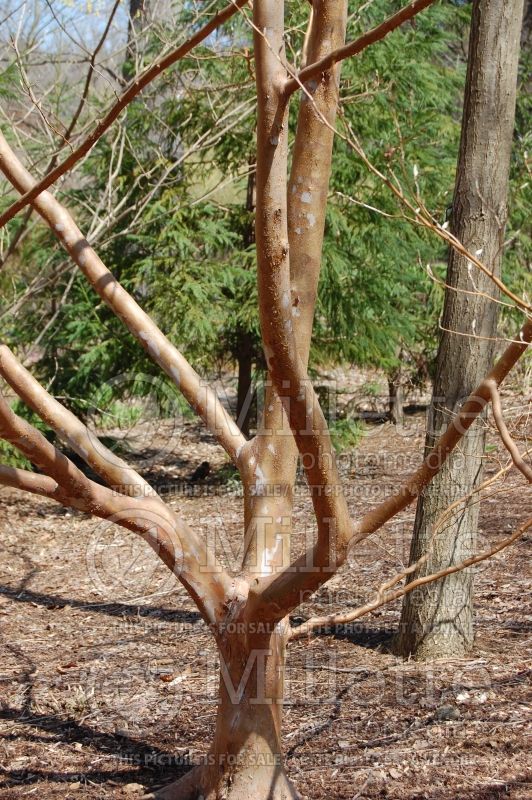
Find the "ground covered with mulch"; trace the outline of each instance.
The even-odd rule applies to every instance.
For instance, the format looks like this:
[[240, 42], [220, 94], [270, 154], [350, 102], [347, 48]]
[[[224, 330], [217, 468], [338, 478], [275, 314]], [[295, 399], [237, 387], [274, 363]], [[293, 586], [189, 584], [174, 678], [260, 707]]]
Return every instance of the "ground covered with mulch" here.
[[[207, 750], [213, 733], [218, 677], [214, 645], [191, 600], [143, 542], [128, 532], [13, 490], [0, 489], [0, 621], [2, 653], [0, 667], [0, 798], [11, 800], [33, 795], [43, 800], [55, 798], [133, 798], [180, 775]], [[383, 798], [488, 800], [531, 797], [526, 742], [529, 702], [527, 576], [527, 535], [491, 561], [476, 568], [476, 645], [469, 659], [421, 664], [399, 660], [390, 647], [400, 614], [400, 601], [332, 634], [290, 644], [283, 735], [288, 774], [307, 798]], [[238, 483], [211, 437], [189, 420], [176, 425], [161, 421], [145, 428], [144, 460], [136, 461], [192, 526], [208, 531], [216, 524], [237, 554], [242, 528]], [[369, 425], [358, 448], [340, 458], [354, 516], [384, 498], [420, 462], [425, 416], [416, 414], [399, 427], [389, 424]], [[295, 624], [313, 615], [357, 606], [407, 561], [414, 511], [411, 507], [355, 551], [338, 574], [296, 613]], [[479, 548], [497, 543], [530, 513], [530, 496], [523, 476], [513, 471], [482, 505]], [[296, 530], [312, 529], [310, 506], [301, 480], [295, 516]], [[507, 459], [490, 425], [487, 470], [493, 474]], [[523, 429], [524, 397], [514, 394], [504, 397]], [[204, 461], [210, 465], [193, 480], [192, 475]], [[232, 558], [229, 545], [221, 557]]]

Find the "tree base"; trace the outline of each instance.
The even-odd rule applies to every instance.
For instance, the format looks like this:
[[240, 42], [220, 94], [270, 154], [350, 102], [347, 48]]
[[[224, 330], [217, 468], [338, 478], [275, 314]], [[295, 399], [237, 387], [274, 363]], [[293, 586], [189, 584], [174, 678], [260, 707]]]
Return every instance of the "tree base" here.
[[282, 766], [254, 767], [239, 767], [235, 769], [230, 769], [220, 774], [219, 770], [204, 766], [196, 766], [180, 779], [150, 794], [144, 796], [142, 800], [302, 800], [302, 796], [297, 791], [288, 778]]

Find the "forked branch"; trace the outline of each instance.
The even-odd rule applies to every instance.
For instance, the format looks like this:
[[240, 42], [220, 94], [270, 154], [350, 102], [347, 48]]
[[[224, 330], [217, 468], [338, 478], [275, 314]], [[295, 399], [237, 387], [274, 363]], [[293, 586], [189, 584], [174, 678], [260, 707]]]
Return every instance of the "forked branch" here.
[[117, 508], [111, 501], [113, 494], [109, 490], [90, 481], [64, 454], [59, 451], [35, 428], [12, 411], [4, 397], [0, 393], [0, 437], [12, 445], [57, 484], [57, 488], [54, 499], [61, 503], [101, 516], [103, 511], [112, 515]]
[[0, 466], [0, 483], [29, 491], [54, 500], [62, 505], [80, 510], [119, 525], [141, 536], [182, 583], [194, 600], [207, 624], [214, 625], [223, 614], [223, 604], [232, 591], [235, 584], [207, 552], [205, 545], [188, 526], [157, 498], [150, 497], [136, 498], [126, 497], [90, 480], [61, 452], [54, 447], [39, 431], [12, 411], [4, 398], [0, 393], [0, 437], [12, 445], [36, 466], [44, 472], [45, 476], [32, 477], [30, 472]]
[[[285, 78], [283, 31], [284, 27], [284, 4], [280, 2], [255, 3], [254, 16], [258, 109], [257, 140], [257, 203], [256, 226], [259, 310], [263, 346], [270, 376], [286, 413], [300, 454], [307, 457], [304, 462], [318, 526], [318, 543], [315, 565], [329, 564], [332, 543], [341, 546], [350, 538], [351, 526], [345, 497], [342, 491], [333, 448], [326, 421], [298, 350], [292, 313], [287, 197], [287, 165], [288, 131], [287, 107], [282, 92], [282, 83]], [[299, 185], [304, 200], [312, 200], [312, 186]], [[268, 30], [268, 42], [262, 35], [263, 30]]]
[[[291, 318], [299, 356], [305, 369], [307, 368], [319, 277], [334, 134], [333, 127], [337, 110], [340, 66], [325, 73], [313, 96], [313, 102], [330, 125], [325, 125], [310, 103], [300, 103], [292, 154], [292, 159], [287, 198], [287, 221], [290, 256], [290, 301], [285, 309], [287, 321]], [[245, 503], [247, 524], [245, 566], [259, 567], [262, 574], [271, 573], [270, 559], [279, 560], [279, 528], [277, 518], [288, 522], [281, 535], [284, 542], [282, 553], [283, 562], [290, 563], [289, 544], [293, 506], [293, 490], [297, 466], [298, 450], [276, 388], [270, 378], [267, 383], [262, 421], [252, 447], [267, 485], [271, 483], [282, 489], [274, 500], [267, 491]], [[345, 42], [347, 0], [313, 0], [305, 41], [305, 57], [314, 62]], [[259, 519], [264, 528], [258, 536], [255, 521]], [[312, 176], [311, 194], [305, 178], [310, 172]], [[323, 550], [329, 553], [326, 541]]]
[[51, 396], [29, 372], [22, 365], [6, 345], [0, 345], [0, 374], [22, 400], [56, 433], [58, 437], [84, 460], [112, 488], [122, 494], [139, 494], [143, 496], [155, 495], [154, 490], [133, 468], [102, 444], [98, 438], [72, 413]]

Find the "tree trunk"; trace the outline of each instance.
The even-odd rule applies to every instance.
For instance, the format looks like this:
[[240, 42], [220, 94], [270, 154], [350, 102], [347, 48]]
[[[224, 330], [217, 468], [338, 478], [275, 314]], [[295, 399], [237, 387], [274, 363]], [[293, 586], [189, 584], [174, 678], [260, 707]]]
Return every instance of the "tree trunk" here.
[[[402, 369], [399, 365], [388, 377], [388, 415], [391, 422], [396, 425], [403, 425], [404, 421], [403, 402]], [[402, 357], [401, 351], [398, 358]]]
[[138, 48], [138, 37], [143, 27], [146, 13], [147, 0], [129, 0], [129, 7], [127, 37], [125, 59], [122, 68], [122, 77], [127, 81], [131, 79], [135, 72], [135, 64]]
[[[472, 252], [476, 253], [495, 274], [500, 273], [505, 228], [509, 166], [514, 122], [519, 44], [524, 0], [477, 0], [473, 5], [462, 129], [452, 217], [453, 234]], [[457, 289], [446, 291], [433, 395], [428, 424], [426, 444], [428, 449], [468, 394], [476, 386], [492, 360], [497, 321], [497, 304], [479, 293], [496, 296], [495, 285], [452, 249], [449, 256], [446, 284]], [[451, 503], [470, 493], [481, 482], [484, 447], [484, 423], [480, 418], [463, 439], [461, 451], [450, 458], [419, 499], [410, 556], [411, 564], [429, 549], [429, 558], [414, 574], [414, 579], [463, 560], [473, 553], [478, 519], [478, 503], [471, 500], [463, 505], [430, 544], [436, 520]], [[470, 649], [473, 639], [472, 571], [453, 574], [440, 582], [414, 591], [405, 597], [398, 641], [400, 652], [420, 659], [463, 655]]]
[[203, 764], [194, 768], [181, 779], [156, 794], [157, 800], [183, 800], [190, 798], [244, 800], [290, 800], [300, 797], [286, 776], [281, 757], [281, 722], [286, 639], [281, 625], [270, 633], [265, 623], [256, 622], [255, 628], [259, 633], [253, 634], [254, 626], [248, 621], [234, 627], [245, 629], [247, 633], [226, 634], [222, 640], [220, 654], [221, 667], [218, 710], [214, 743]]
[[250, 336], [243, 332], [239, 337], [237, 349], [238, 385], [237, 386], [237, 422], [243, 434], [249, 438], [250, 432], [250, 426], [253, 413], [252, 380], [252, 372], [254, 353]]
[[402, 425], [404, 421], [403, 404], [403, 393], [401, 384], [393, 377], [388, 380], [389, 397], [388, 400], [388, 415], [393, 424]]
[[146, 11], [146, 0], [130, 0], [129, 5], [128, 36], [128, 52], [134, 38], [141, 28]]

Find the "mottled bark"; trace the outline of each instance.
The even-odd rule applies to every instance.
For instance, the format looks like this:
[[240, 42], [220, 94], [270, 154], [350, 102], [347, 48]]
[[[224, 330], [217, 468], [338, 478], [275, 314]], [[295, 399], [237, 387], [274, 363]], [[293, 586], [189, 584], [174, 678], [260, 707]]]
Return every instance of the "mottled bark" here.
[[[194, 530], [124, 463], [110, 456], [89, 431], [63, 409], [26, 373], [10, 352], [0, 351], [0, 372], [16, 392], [114, 489], [95, 485], [33, 427], [16, 416], [0, 398], [0, 435], [43, 470], [44, 476], [0, 466], [0, 481], [115, 522], [145, 538], [185, 587], [215, 638], [220, 658], [220, 691], [214, 742], [204, 761], [182, 779], [159, 793], [160, 798], [218, 798], [272, 800], [297, 797], [285, 774], [281, 759], [281, 718], [285, 653], [288, 636], [287, 614], [332, 576], [346, 554], [347, 545], [360, 542], [415, 500], [446, 462], [532, 338], [532, 322], [523, 327], [520, 340], [511, 344], [421, 465], [395, 494], [355, 520], [350, 519], [334, 458], [328, 427], [306, 372], [320, 268], [338, 93], [339, 60], [362, 51], [433, 1], [415, 0], [387, 21], [344, 48], [347, 0], [314, 0], [305, 45], [306, 66], [300, 74], [305, 83], [300, 102], [291, 173], [288, 179], [288, 102], [299, 82], [288, 73], [284, 50], [284, 9], [281, 0], [255, 0], [253, 7], [255, 67], [258, 99], [256, 232], [261, 330], [269, 376], [264, 410], [255, 439], [247, 442], [217, 397], [102, 262], [66, 210], [43, 187], [53, 176], [37, 186], [0, 133], [0, 169], [24, 198], [0, 216], [0, 225], [31, 201], [95, 291], [188, 400], [240, 471], [244, 490], [244, 545], [240, 575], [229, 574]], [[246, 3], [235, 0], [178, 48], [144, 72], [54, 176], [71, 168], [156, 74], [180, 59]], [[291, 553], [293, 494], [298, 456], [312, 458], [305, 465], [318, 525], [317, 543], [296, 560]], [[478, 210], [464, 188], [457, 187], [457, 204], [469, 204], [468, 215], [481, 220], [504, 219], [504, 210], [488, 185], [483, 189]], [[495, 267], [501, 249], [489, 239], [485, 223], [486, 253]], [[449, 298], [445, 317], [454, 326], [466, 319], [456, 313]], [[479, 245], [468, 228], [454, 230], [476, 249]], [[509, 144], [510, 135], [503, 145], [496, 141], [498, 157]], [[477, 333], [483, 331], [484, 320], [476, 318]], [[458, 260], [449, 264], [463, 277]]]
[[[335, 122], [338, 98], [339, 67], [324, 73], [321, 83], [312, 86], [312, 102], [303, 99], [300, 105], [287, 193], [285, 168], [281, 185], [276, 189], [286, 207], [286, 230], [290, 255], [290, 285], [284, 310], [293, 327], [299, 357], [306, 368], [308, 362], [324, 231], [326, 203], [331, 167], [334, 134], [324, 121], [331, 125]], [[288, 567], [290, 562], [289, 544], [292, 524], [292, 507], [298, 452], [283, 406], [270, 378], [267, 382], [264, 401], [264, 412], [250, 456], [260, 465], [264, 481], [262, 492], [251, 494], [258, 487], [254, 472], [246, 490], [246, 567], [261, 575], [267, 575], [272, 571], [265, 568], [265, 552], [275, 559], [276, 568]], [[345, 37], [347, 3], [343, 0], [328, 2], [314, 2], [306, 39], [306, 58], [313, 63], [328, 52], [342, 45]], [[262, 154], [266, 148], [278, 148], [282, 142], [272, 145], [271, 137], [264, 134], [258, 145], [258, 154]], [[257, 235], [263, 230], [264, 221], [256, 218]], [[273, 57], [271, 69], [280, 68]], [[281, 91], [278, 86], [278, 102], [282, 104]], [[268, 169], [261, 155], [263, 173]], [[308, 182], [303, 187], [303, 175]], [[258, 188], [264, 195], [264, 185]], [[279, 13], [275, 8], [268, 13]]]
[[215, 800], [222, 797], [234, 800], [294, 800], [300, 796], [287, 778], [283, 765], [281, 751], [281, 729], [284, 687], [284, 669], [288, 627], [278, 626], [269, 629], [258, 620], [241, 618], [242, 633], [238, 633], [238, 622], [234, 622], [236, 633], [225, 632], [220, 638], [220, 670], [219, 701], [214, 742], [204, 761], [181, 779], [156, 794], [157, 800], [181, 800], [201, 797], [205, 800]]
[[[496, 275], [500, 274], [507, 210], [508, 179], [515, 109], [517, 73], [523, 0], [477, 0], [473, 5], [461, 140], [452, 215], [452, 231], [469, 251], [479, 254]], [[493, 284], [487, 276], [475, 271], [466, 259], [450, 250], [446, 283], [453, 288], [446, 291], [432, 403], [429, 415], [426, 445], [429, 449], [466, 397], [478, 383], [492, 361], [497, 324], [497, 304], [479, 293], [495, 294]], [[404, 602], [399, 638], [400, 652], [420, 659], [464, 655], [473, 643], [473, 571], [463, 571], [408, 595]], [[436, 519], [453, 502], [471, 492], [481, 482], [485, 435], [485, 419], [479, 418], [462, 441], [460, 450], [451, 456], [419, 499], [410, 557], [412, 564], [426, 550]], [[474, 500], [466, 503], [460, 514], [436, 538], [430, 557], [414, 578], [462, 561], [474, 552], [479, 506]]]

